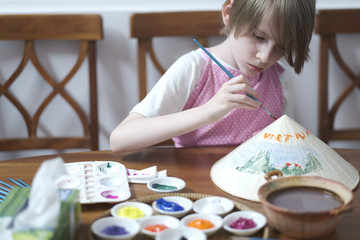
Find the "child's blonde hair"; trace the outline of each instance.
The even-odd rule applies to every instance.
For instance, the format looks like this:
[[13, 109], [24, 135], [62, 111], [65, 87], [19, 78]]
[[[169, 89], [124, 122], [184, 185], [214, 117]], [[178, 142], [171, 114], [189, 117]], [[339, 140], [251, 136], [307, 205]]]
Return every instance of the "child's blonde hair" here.
[[[284, 48], [284, 57], [289, 64], [294, 68], [295, 72], [299, 74], [309, 57], [309, 44], [313, 33], [315, 14], [315, 0], [233, 0], [230, 16], [229, 25], [221, 30], [223, 34], [228, 35], [233, 31], [235, 37], [248, 34], [258, 25], [266, 13], [270, 13], [270, 18], [272, 22], [271, 26], [275, 26], [271, 31], [277, 42], [282, 44]], [[279, 39], [280, 33], [283, 33], [283, 39]]]

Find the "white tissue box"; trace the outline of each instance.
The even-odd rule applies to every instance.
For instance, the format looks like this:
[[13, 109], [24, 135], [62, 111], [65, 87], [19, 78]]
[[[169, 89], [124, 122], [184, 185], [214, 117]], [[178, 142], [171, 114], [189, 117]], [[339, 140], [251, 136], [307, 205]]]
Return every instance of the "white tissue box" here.
[[14, 187], [1, 204], [0, 207], [0, 226], [6, 229], [0, 229], [0, 237], [6, 231], [12, 231], [12, 240], [26, 240], [30, 239], [45, 240], [69, 240], [73, 239], [78, 228], [81, 222], [81, 206], [79, 200], [79, 190], [59, 190], [59, 198], [61, 201], [61, 208], [57, 226], [55, 229], [51, 229], [47, 228], [43, 229], [30, 229], [18, 231], [12, 230], [12, 222], [18, 213], [18, 212], [26, 209], [30, 192], [30, 188], [26, 188]]

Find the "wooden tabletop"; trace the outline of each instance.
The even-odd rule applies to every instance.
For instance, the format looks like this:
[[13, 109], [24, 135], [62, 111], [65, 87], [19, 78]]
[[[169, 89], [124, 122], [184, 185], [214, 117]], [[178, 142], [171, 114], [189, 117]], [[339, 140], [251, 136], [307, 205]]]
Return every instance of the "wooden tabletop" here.
[[[167, 175], [177, 177], [182, 179], [186, 182], [186, 186], [180, 193], [199, 193], [226, 197], [242, 204], [259, 212], [264, 213], [260, 203], [246, 200], [228, 194], [217, 187], [212, 181], [210, 177], [210, 169], [215, 162], [223, 157], [235, 148], [230, 147], [210, 148], [185, 148], [181, 149], [171, 148], [150, 148], [135, 152], [123, 153], [114, 153], [107, 151], [68, 153], [53, 155], [33, 157], [2, 161], [0, 163], [0, 180], [7, 181], [10, 177], [15, 179], [19, 178], [26, 182], [31, 183], [39, 167], [44, 160], [50, 159], [60, 156], [66, 163], [84, 161], [114, 161], [122, 163], [126, 168], [135, 169], [142, 169], [153, 166], [157, 166], [158, 171], [166, 169]], [[353, 211], [345, 215], [335, 232], [323, 239], [331, 240], [340, 239], [346, 240], [351, 239], [360, 239], [360, 193], [358, 185], [354, 191]], [[76, 239], [89, 239], [89, 228], [92, 222], [116, 204], [110, 203], [99, 203], [97, 204], [82, 204], [82, 223], [79, 230], [76, 235]], [[335, 149], [342, 157], [350, 163], [358, 170], [360, 170], [360, 149]], [[136, 184], [130, 183], [131, 199], [157, 194], [146, 188], [146, 184]], [[270, 227], [269, 237], [283, 239], [292, 239], [283, 235]], [[217, 235], [209, 239], [227, 239], [227, 237], [220, 237]], [[257, 234], [253, 237], [263, 237], [263, 230]]]

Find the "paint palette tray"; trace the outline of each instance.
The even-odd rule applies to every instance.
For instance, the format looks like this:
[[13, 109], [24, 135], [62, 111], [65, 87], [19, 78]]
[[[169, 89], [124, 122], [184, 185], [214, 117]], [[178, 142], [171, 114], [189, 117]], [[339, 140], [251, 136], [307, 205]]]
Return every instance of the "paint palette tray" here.
[[68, 189], [78, 189], [80, 193], [80, 203], [84, 204], [89, 203], [112, 202], [119, 202], [128, 199], [131, 195], [125, 166], [121, 163], [110, 161], [90, 161], [88, 162], [82, 162], [68, 163], [64, 164], [69, 175], [61, 178], [56, 182], [57, 188]]

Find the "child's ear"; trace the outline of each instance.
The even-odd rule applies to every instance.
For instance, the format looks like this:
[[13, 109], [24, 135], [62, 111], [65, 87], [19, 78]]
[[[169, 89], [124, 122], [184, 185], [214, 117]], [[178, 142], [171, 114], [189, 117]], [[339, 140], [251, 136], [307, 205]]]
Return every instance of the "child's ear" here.
[[234, 1], [230, 0], [227, 0], [229, 1], [226, 1], [222, 8], [222, 16], [223, 22], [225, 26], [229, 26], [230, 16], [230, 14], [232, 6], [232, 2]]

